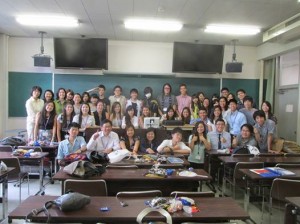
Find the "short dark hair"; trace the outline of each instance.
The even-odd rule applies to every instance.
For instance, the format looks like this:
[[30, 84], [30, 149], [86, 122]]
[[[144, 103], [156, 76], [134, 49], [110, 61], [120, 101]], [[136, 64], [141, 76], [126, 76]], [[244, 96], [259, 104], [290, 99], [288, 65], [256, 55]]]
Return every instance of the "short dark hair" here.
[[100, 124], [101, 128], [104, 124], [109, 123], [112, 127], [112, 123], [111, 120], [107, 119], [105, 119], [101, 121]]
[[145, 87], [144, 90], [144, 94], [151, 93], [152, 95], [153, 91], [152, 88], [148, 86], [149, 87]]
[[241, 92], [245, 93], [247, 92], [243, 89], [238, 89], [236, 92], [237, 95], [239, 93], [237, 92]]
[[188, 86], [184, 83], [183, 83], [179, 85], [179, 88], [183, 86], [186, 87]]
[[223, 122], [225, 125], [225, 123], [224, 119], [220, 118], [218, 118], [215, 122], [216, 125], [218, 122]]
[[172, 88], [171, 84], [167, 83], [166, 82], [163, 86], [162, 91], [163, 94], [164, 92], [165, 85], [166, 87], [167, 85], [170, 89], [170, 94], [172, 92]]
[[106, 90], [106, 87], [103, 85], [101, 84], [97, 87], [100, 89], [101, 88], [105, 90]]
[[94, 98], [99, 99], [98, 95], [94, 93], [90, 95], [90, 98]]
[[130, 90], [130, 94], [133, 93], [133, 92], [138, 94], [138, 90], [135, 88], [134, 88]]
[[120, 85], [116, 85], [113, 89], [114, 92], [115, 90], [115, 89], [119, 88], [121, 91], [122, 93], [122, 87]]
[[37, 90], [40, 92], [39, 98], [38, 96], [39, 99], [42, 94], [42, 88], [39, 86], [33, 86], [31, 90], [31, 97], [33, 93], [36, 89]]
[[225, 90], [229, 92], [229, 89], [227, 87], [223, 87], [220, 91], [221, 92]]
[[78, 123], [74, 122], [70, 123], [68, 126], [68, 130], [70, 130], [72, 128], [78, 128], [79, 130], [80, 126]]
[[173, 129], [171, 133], [172, 135], [176, 133], [178, 133], [182, 135], [183, 134], [183, 130], [179, 127], [177, 127]]
[[231, 99], [228, 101], [228, 105], [233, 102], [233, 103], [237, 104], [237, 100], [235, 99]]
[[253, 115], [253, 118], [255, 121], [257, 116], [262, 117], [265, 119], [266, 119], [266, 116], [264, 111], [260, 110], [256, 111], [255, 111]]
[[253, 104], [253, 98], [250, 96], [245, 96], [243, 100], [243, 102], [248, 101], [252, 102], [250, 103]]
[[149, 132], [153, 132], [155, 137], [156, 135], [156, 133], [155, 128], [151, 127], [147, 128], [145, 132], [145, 137]]
[[245, 124], [243, 124], [240, 129], [241, 131], [243, 127], [249, 128], [248, 129], [252, 135], [254, 133], [254, 129], [253, 126], [247, 123]]

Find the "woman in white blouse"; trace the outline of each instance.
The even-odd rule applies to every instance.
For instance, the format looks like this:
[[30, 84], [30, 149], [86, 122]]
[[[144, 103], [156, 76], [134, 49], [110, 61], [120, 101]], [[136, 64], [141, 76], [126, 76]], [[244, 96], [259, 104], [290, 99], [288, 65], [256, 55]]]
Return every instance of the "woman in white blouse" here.
[[26, 126], [28, 138], [28, 142], [29, 142], [34, 139], [34, 131], [36, 116], [38, 112], [42, 111], [44, 104], [44, 102], [40, 97], [42, 93], [42, 91], [41, 87], [37, 86], [33, 86], [31, 92], [31, 97], [27, 100], [25, 105], [27, 114], [27, 119]]
[[79, 124], [80, 125], [80, 129], [79, 129], [81, 137], [82, 136], [84, 136], [85, 129], [89, 127], [95, 126], [95, 121], [94, 116], [91, 115], [90, 108], [88, 103], [82, 103], [80, 113], [79, 115], [75, 115], [73, 119], [73, 122], [75, 122]]
[[130, 125], [134, 126], [135, 129], [137, 129], [139, 125], [138, 123], [138, 119], [137, 116], [134, 115], [134, 110], [133, 105], [132, 107], [131, 105], [126, 108], [126, 112], [125, 115], [122, 120], [122, 128], [125, 129], [127, 125], [128, 126]]

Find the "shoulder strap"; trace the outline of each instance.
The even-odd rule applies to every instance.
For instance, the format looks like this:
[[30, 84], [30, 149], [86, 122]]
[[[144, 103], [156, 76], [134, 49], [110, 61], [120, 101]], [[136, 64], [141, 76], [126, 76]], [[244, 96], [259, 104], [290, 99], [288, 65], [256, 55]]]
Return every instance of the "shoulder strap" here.
[[26, 223], [27, 222], [31, 222], [32, 221], [32, 217], [35, 216], [36, 216], [42, 212], [44, 212], [47, 217], [47, 219], [46, 223], [49, 223], [50, 222], [50, 218], [51, 218], [50, 214], [48, 210], [54, 203], [55, 205], [55, 201], [47, 201], [42, 208], [37, 209], [33, 209], [25, 218]]

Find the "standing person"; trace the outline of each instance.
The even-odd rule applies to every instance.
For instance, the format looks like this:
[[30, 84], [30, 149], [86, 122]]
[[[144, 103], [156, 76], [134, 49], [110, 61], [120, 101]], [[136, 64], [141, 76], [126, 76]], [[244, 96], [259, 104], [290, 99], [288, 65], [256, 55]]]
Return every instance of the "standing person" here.
[[209, 99], [210, 98], [205, 97], [203, 101], [203, 107], [207, 110], [207, 114], [210, 115], [211, 113], [211, 103]]
[[139, 127], [141, 128], [145, 128], [144, 125], [144, 119], [145, 117], [149, 117], [151, 116], [149, 107], [147, 106], [143, 106], [142, 113], [142, 114], [139, 118]]
[[147, 129], [146, 128], [145, 136], [146, 137], [142, 138], [141, 143], [140, 151], [143, 153], [153, 154], [157, 153], [157, 149], [158, 145], [156, 140], [156, 136], [155, 129], [151, 127]]
[[138, 120], [137, 116], [134, 115], [134, 110], [133, 106], [129, 106], [126, 108], [126, 112], [125, 115], [122, 120], [122, 128], [125, 129], [127, 125], [128, 126], [131, 125], [135, 127], [133, 128], [138, 128]]
[[67, 89], [66, 92], [66, 101], [72, 103], [73, 103], [74, 93], [74, 91], [70, 89]]
[[145, 87], [144, 92], [144, 96], [145, 96], [142, 103], [144, 105], [142, 106], [146, 106], [150, 109], [151, 115], [151, 116], [156, 117], [159, 115], [158, 110], [158, 104], [157, 100], [153, 98], [153, 91], [151, 87]]
[[75, 115], [80, 114], [81, 103], [82, 99], [80, 94], [79, 93], [75, 93], [73, 98], [74, 104], [73, 103]]
[[216, 131], [208, 132], [208, 137], [210, 140], [212, 150], [213, 149], [227, 149], [231, 147], [231, 137], [230, 133], [226, 132], [225, 129], [225, 121], [221, 118], [216, 121]]
[[100, 124], [101, 130], [93, 134], [89, 141], [87, 145], [87, 150], [92, 151], [96, 151], [100, 152], [107, 153], [107, 154], [115, 150], [119, 150], [120, 149], [119, 144], [119, 139], [118, 134], [112, 131], [112, 122], [107, 119], [103, 119]]
[[190, 118], [195, 119], [199, 118], [199, 114], [198, 116], [200, 106], [199, 103], [199, 99], [197, 95], [198, 94], [193, 94], [192, 96], [191, 111], [192, 117]]
[[55, 110], [55, 106], [54, 102], [49, 102], [45, 103], [43, 108], [42, 111], [37, 113], [36, 118], [34, 132], [34, 141], [38, 141], [36, 140], [42, 141], [47, 144], [51, 143], [55, 140], [56, 132], [56, 122], [57, 118]]
[[60, 164], [61, 160], [63, 160], [65, 156], [66, 156], [72, 153], [82, 153], [86, 151], [86, 143], [83, 137], [82, 136], [78, 136], [80, 125], [77, 123], [71, 123], [68, 128], [68, 138], [64, 140], [59, 143], [57, 156], [58, 164]]
[[234, 152], [233, 153], [237, 150], [244, 147], [247, 147], [247, 145], [253, 146], [257, 146], [257, 142], [254, 136], [254, 129], [252, 125], [248, 124], [243, 124], [241, 128], [241, 132], [237, 137], [233, 139], [232, 146], [234, 148], [236, 148]]
[[95, 126], [95, 121], [94, 116], [91, 115], [90, 108], [88, 103], [82, 103], [80, 113], [79, 115], [75, 115], [73, 119], [73, 122], [75, 122], [79, 124], [80, 126], [79, 132], [81, 136], [85, 136], [85, 129], [90, 127]]
[[128, 125], [130, 126], [126, 126], [126, 134], [120, 138], [120, 148], [122, 149], [126, 149], [130, 151], [133, 155], [137, 155], [139, 150], [140, 144], [140, 137], [135, 135], [135, 129], [133, 125]]
[[254, 132], [255, 138], [258, 144], [260, 152], [263, 153], [268, 153], [266, 152], [272, 153], [276, 153], [278, 152], [272, 150], [272, 142], [276, 135], [276, 127], [275, 122], [269, 119], [266, 120], [265, 113], [261, 110], [257, 110], [253, 115], [254, 120], [255, 118]]
[[73, 105], [69, 102], [67, 102], [62, 113], [57, 116], [57, 141], [60, 142], [65, 139], [65, 137], [68, 133], [68, 127], [71, 123], [75, 114]]
[[98, 91], [99, 99], [103, 101], [104, 105], [104, 110], [106, 110], [106, 111], [110, 116], [110, 102], [108, 98], [106, 97], [105, 96], [106, 87], [103, 85], [101, 83], [98, 87]]
[[159, 107], [158, 110], [159, 114], [161, 117], [165, 114], [166, 114], [168, 107], [172, 106], [171, 107], [175, 110], [173, 111], [177, 111], [177, 102], [176, 98], [172, 93], [172, 88], [170, 84], [169, 83], [165, 83], [163, 86], [162, 94], [158, 96], [157, 100], [158, 102]]
[[88, 92], [84, 92], [81, 94], [82, 98], [82, 103], [85, 103], [90, 104], [90, 94]]
[[31, 97], [26, 101], [25, 106], [27, 114], [26, 125], [28, 140], [28, 142], [32, 141], [34, 138], [34, 130], [35, 126], [36, 116], [40, 111], [42, 111], [44, 105], [44, 101], [40, 99], [40, 97], [42, 93], [42, 88], [39, 86], [33, 86], [31, 90]]
[[112, 122], [113, 129], [114, 128], [121, 128], [122, 122], [123, 114], [121, 110], [121, 104], [118, 102], [114, 102], [112, 105], [110, 119]]
[[180, 118], [183, 122], [184, 126], [186, 124], [190, 124], [191, 118], [191, 112], [189, 107], [184, 107], [180, 116]]
[[104, 102], [101, 100], [100, 99], [97, 103], [96, 107], [96, 111], [93, 112], [93, 115], [95, 119], [95, 125], [100, 126], [101, 122], [106, 119], [110, 119], [109, 118], [108, 112], [105, 110], [104, 106]]
[[244, 89], [239, 89], [236, 91], [237, 99], [238, 97], [237, 106], [237, 110], [241, 110], [239, 109], [244, 108], [244, 106], [243, 102], [244, 98], [246, 95], [246, 93]]
[[46, 90], [45, 90], [43, 99], [44, 101], [45, 102], [54, 101], [54, 94], [52, 90], [48, 89]]
[[110, 103], [112, 106], [114, 102], [119, 102], [121, 107], [121, 112], [124, 113], [125, 113], [126, 105], [126, 100], [125, 96], [122, 95], [122, 87], [118, 85], [116, 85], [113, 90], [114, 95], [113, 95], [109, 97]]
[[208, 132], [211, 131], [212, 131], [212, 124], [210, 120], [208, 118], [207, 112], [206, 108], [202, 107], [200, 108], [199, 109], [199, 118], [195, 119], [192, 119], [190, 123], [191, 124], [193, 125], [194, 124], [200, 121], [203, 121], [207, 127], [208, 128], [206, 128]]
[[199, 106], [202, 107], [203, 107], [203, 103], [205, 96], [206, 95], [202, 92], [198, 92], [197, 96], [198, 95], [199, 102]]
[[166, 153], [175, 154], [173, 153], [186, 154], [190, 154], [191, 150], [183, 141], [182, 143], [182, 136], [183, 132], [181, 128], [177, 127], [173, 129], [171, 133], [172, 133], [172, 139], [168, 140], [164, 140], [158, 147], [157, 149], [158, 153], [162, 153], [160, 154]]
[[224, 119], [230, 111], [228, 108], [228, 102], [227, 98], [223, 97], [220, 97], [219, 102], [219, 104], [222, 110], [222, 115]]
[[249, 96], [245, 96], [243, 100], [244, 106], [244, 108], [241, 108], [239, 111], [245, 115], [248, 125], [249, 124], [253, 126], [255, 124], [255, 120], [253, 119], [253, 115], [256, 110], [257, 112], [257, 109], [253, 108], [253, 98]]
[[275, 122], [276, 125], [277, 123], [277, 119], [275, 115], [274, 115], [272, 111], [272, 107], [271, 103], [267, 101], [263, 101], [261, 105], [261, 110], [263, 110], [266, 116], [266, 119], [269, 119]]
[[92, 94], [90, 97], [90, 105], [89, 103], [90, 107], [91, 113], [95, 112], [97, 109], [97, 103], [99, 99], [98, 95], [96, 94]]
[[178, 116], [180, 116], [183, 110], [183, 108], [187, 107], [190, 108], [191, 106], [191, 101], [192, 101], [190, 96], [188, 96], [187, 92], [187, 88], [186, 84], [182, 84], [179, 86], [180, 94], [181, 95], [176, 96], [176, 98], [178, 105], [178, 113], [177, 111]]
[[132, 106], [134, 110], [134, 117], [135, 115], [138, 119], [139, 118], [141, 114], [142, 102], [143, 101], [138, 100], [138, 90], [134, 88], [130, 90], [130, 99], [128, 99], [126, 105], [126, 109], [128, 106]]
[[229, 89], [227, 87], [223, 87], [220, 91], [221, 95], [220, 93], [220, 97], [225, 97], [227, 100], [229, 93]]
[[237, 110], [237, 101], [234, 99], [233, 99], [229, 101], [229, 107], [230, 111], [225, 118], [227, 122], [230, 134], [233, 136], [235, 136], [239, 134], [240, 133], [240, 129], [242, 125], [247, 123], [247, 121], [245, 115]]
[[59, 88], [57, 91], [56, 96], [56, 100], [54, 101], [55, 105], [56, 114], [58, 114], [62, 113], [64, 107], [66, 102], [66, 92], [64, 88]]
[[188, 158], [189, 163], [190, 161], [190, 166], [196, 169], [204, 169], [205, 149], [210, 151], [211, 147], [210, 140], [207, 136], [206, 125], [201, 121], [195, 124], [194, 133], [189, 138], [189, 146], [191, 149], [191, 153]]
[[[220, 106], [218, 104], [216, 107], [215, 105], [211, 114], [210, 119], [210, 120], [212, 124], [211, 127], [212, 127], [212, 131], [216, 131], [216, 121], [219, 119], [223, 119], [222, 112], [222, 110]], [[224, 120], [225, 122], [225, 131], [227, 128], [227, 124], [226, 120]]]

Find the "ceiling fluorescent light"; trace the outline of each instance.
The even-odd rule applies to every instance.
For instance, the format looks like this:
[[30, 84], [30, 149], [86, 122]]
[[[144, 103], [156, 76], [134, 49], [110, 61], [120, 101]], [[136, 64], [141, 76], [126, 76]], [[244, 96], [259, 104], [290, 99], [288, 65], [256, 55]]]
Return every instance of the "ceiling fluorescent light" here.
[[21, 15], [16, 17], [17, 22], [18, 22], [23, 25], [33, 26], [52, 27], [75, 27], [79, 25], [78, 19], [72, 18], [74, 17], [62, 16], [57, 16], [39, 15]]
[[205, 32], [216, 33], [234, 35], [254, 35], [260, 32], [260, 29], [256, 27], [246, 26], [225, 25], [219, 24], [210, 24], [212, 25], [207, 25], [204, 31]]
[[142, 30], [157, 31], [177, 31], [181, 30], [182, 26], [183, 26], [182, 23], [175, 21], [161, 20], [141, 19], [129, 19], [124, 22], [125, 26], [125, 28], [130, 29]]

